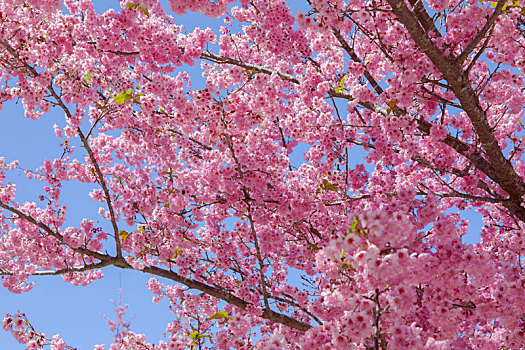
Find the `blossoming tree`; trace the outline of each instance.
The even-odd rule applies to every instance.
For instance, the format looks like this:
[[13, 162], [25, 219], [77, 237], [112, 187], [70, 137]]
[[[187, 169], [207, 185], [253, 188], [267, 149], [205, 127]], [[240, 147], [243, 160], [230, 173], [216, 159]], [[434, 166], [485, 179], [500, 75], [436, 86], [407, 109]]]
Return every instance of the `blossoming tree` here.
[[[21, 99], [27, 118], [38, 119], [52, 109], [60, 109], [66, 119], [56, 121], [55, 132], [64, 149], [63, 155], [25, 173], [44, 187], [31, 203], [17, 201], [15, 184], [5, 180], [18, 161], [1, 161], [0, 271], [3, 286], [16, 294], [30, 290], [34, 275], [62, 275], [64, 281], [83, 286], [101, 277], [108, 265], [152, 275], [148, 285], [156, 300], [167, 297], [174, 315], [165, 341], [153, 345], [124, 326], [110, 349], [252, 349], [517, 349], [525, 345], [525, 298], [523, 264], [525, 205], [523, 123], [525, 52], [525, 10], [523, 1], [406, 0], [304, 0], [305, 11], [292, 14], [285, 0], [169, 0], [175, 15], [191, 11], [225, 19], [219, 34], [199, 27], [189, 33], [154, 0], [121, 0], [121, 9], [97, 14], [90, 0], [4, 0], [0, 2], [0, 103]], [[66, 224], [68, 209], [61, 203], [62, 185], [68, 181], [92, 184], [91, 200], [102, 202], [98, 217], [87, 217], [75, 225]], [[5, 316], [2, 326], [30, 348], [66, 349], [61, 337], [47, 338], [21, 314]], [[460, 211], [474, 208], [484, 217], [480, 243], [471, 246], [461, 241], [469, 225]], [[195, 90], [184, 67], [200, 63], [207, 86]]]

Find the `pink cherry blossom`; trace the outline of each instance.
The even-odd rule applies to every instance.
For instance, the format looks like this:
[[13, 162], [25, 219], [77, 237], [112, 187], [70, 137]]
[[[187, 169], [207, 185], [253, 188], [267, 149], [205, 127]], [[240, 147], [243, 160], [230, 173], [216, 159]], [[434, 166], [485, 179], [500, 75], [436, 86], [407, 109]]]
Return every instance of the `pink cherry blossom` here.
[[[0, 107], [20, 100], [27, 119], [57, 118], [52, 129], [62, 154], [42, 155], [41, 166], [28, 169], [24, 159], [12, 160], [7, 152], [0, 159], [0, 272], [3, 286], [15, 293], [27, 292], [37, 281], [33, 276], [61, 275], [65, 281], [82, 287], [100, 278], [108, 265], [148, 274], [153, 303], [167, 300], [174, 319], [165, 328], [166, 339], [154, 345], [124, 322], [124, 305], [116, 306], [117, 321], [107, 321], [116, 334], [113, 343], [96, 349], [181, 349], [185, 348], [250, 349], [519, 349], [525, 345], [525, 308], [523, 262], [525, 207], [523, 120], [525, 59], [524, 6], [522, 2], [385, 1], [375, 2], [332, 0], [290, 1], [280, 0], [200, 1], [169, 0], [170, 13], [156, 0], [120, 0], [120, 8], [97, 13], [92, 0], [7, 0], [0, 2]], [[69, 349], [62, 337], [39, 334], [23, 313], [5, 316], [2, 327], [28, 348]], [[77, 181], [86, 187], [81, 200], [97, 202], [98, 214], [86, 212], [80, 220], [71, 216], [68, 185]], [[224, 21], [225, 26], [216, 31], [206, 27], [184, 28], [177, 17], [190, 11]], [[18, 172], [42, 187], [28, 201], [21, 198], [12, 173]], [[482, 217], [478, 243], [470, 244], [468, 212], [475, 209]]]

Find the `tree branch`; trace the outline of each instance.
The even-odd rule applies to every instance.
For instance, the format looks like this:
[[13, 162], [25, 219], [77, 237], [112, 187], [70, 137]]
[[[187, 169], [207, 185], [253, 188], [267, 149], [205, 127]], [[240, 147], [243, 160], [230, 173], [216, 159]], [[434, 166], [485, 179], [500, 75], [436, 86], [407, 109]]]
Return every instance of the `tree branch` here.
[[434, 20], [430, 16], [424, 6], [422, 0], [409, 0], [409, 1], [413, 8], [413, 11], [416, 16], [427, 34], [432, 32], [438, 37], [443, 37], [437, 28], [436, 28]]
[[37, 220], [31, 216], [24, 213], [22, 211], [0, 201], [0, 207], [14, 214], [18, 215], [18, 217], [27, 221], [31, 223], [40, 228], [48, 234], [56, 238], [60, 243], [65, 245], [74, 251], [81, 254], [93, 257], [102, 261], [107, 259], [109, 256], [101, 253], [95, 252], [85, 248], [73, 248], [71, 247], [63, 241], [63, 236], [57, 232], [53, 230], [47, 225]]
[[[295, 84], [300, 84], [300, 80], [295, 76], [261, 66], [244, 62], [240, 60], [235, 59], [222, 56], [206, 51], [201, 56], [201, 58], [218, 64], [230, 64], [236, 66], [245, 68], [250, 71], [257, 73], [261, 73], [265, 74], [270, 75], [274, 74], [278, 76], [283, 80], [291, 82]], [[350, 94], [341, 91], [336, 92], [334, 88], [329, 89], [329, 95], [335, 97], [344, 98], [348, 100], [355, 100]]]
[[[110, 193], [99, 165], [89, 144], [89, 142], [79, 127], [77, 127], [76, 130], [82, 143], [83, 147], [87, 152], [92, 164], [94, 168], [95, 175], [98, 180], [99, 184], [102, 188], [107, 206], [110, 214], [110, 221], [112, 226], [116, 248], [117, 257], [121, 257], [122, 255], [121, 245], [118, 226], [116, 222], [116, 217], [112, 203]], [[47, 87], [51, 94], [56, 100], [58, 104], [64, 111], [69, 119], [72, 117], [71, 113], [58, 94], [54, 90], [51, 84]]]
[[[184, 285], [191, 289], [195, 289], [222, 300], [243, 310], [246, 310], [251, 304], [240, 298], [221, 288], [209, 285], [180, 275], [172, 271], [165, 270], [155, 266], [146, 266], [140, 271], [150, 274], [166, 278]], [[295, 319], [287, 315], [276, 312], [267, 308], [264, 308], [262, 314], [258, 316], [272, 322], [279, 323], [297, 330], [304, 332], [311, 328], [312, 326], [304, 322]], [[112, 264], [120, 268], [127, 269], [133, 269], [124, 259], [119, 259], [117, 263]]]
[[462, 64], [468, 56], [477, 46], [489, 31], [494, 25], [497, 18], [501, 15], [503, 11], [503, 7], [507, 1], [505, 0], [498, 0], [495, 8], [492, 14], [481, 29], [463, 51], [456, 59], [457, 64]]
[[[222, 300], [245, 311], [251, 304], [240, 298], [221, 288], [209, 285], [180, 275], [172, 271], [165, 270], [158, 267], [146, 265], [141, 271], [153, 275], [166, 278], [173, 281], [184, 285], [191, 289], [195, 289]], [[118, 268], [136, 270], [122, 257], [114, 257], [87, 249], [83, 248], [70, 248], [74, 251], [100, 260], [100, 263], [91, 264], [78, 268], [63, 269], [54, 271], [45, 271], [37, 272], [33, 275], [56, 275], [73, 272], [80, 272], [104, 267], [112, 265]], [[264, 308], [262, 314], [258, 316], [272, 322], [279, 323], [298, 330], [304, 332], [313, 327], [307, 323], [297, 320], [287, 315], [276, 312], [268, 308]], [[9, 211], [17, 215], [21, 218], [37, 226], [64, 244], [62, 236], [43, 223], [7, 204], [0, 202], [0, 207]], [[9, 273], [3, 272], [4, 275]]]
[[[497, 182], [496, 174], [491, 164], [483, 157], [481, 153], [470, 145], [452, 136], [447, 134], [447, 137], [442, 142], [451, 147], [457, 152], [468, 159], [480, 170], [493, 180]], [[338, 30], [333, 29], [333, 32], [343, 48], [349, 55], [352, 60], [356, 62], [361, 63], [360, 59], [355, 52], [346, 41]], [[383, 93], [383, 90], [375, 80], [365, 67], [364, 72], [364, 76], [367, 78], [374, 89], [379, 95]], [[428, 135], [433, 124], [421, 118], [417, 119], [418, 125], [418, 129]], [[392, 111], [398, 115], [406, 115], [406, 111], [400, 109], [396, 107]], [[381, 112], [386, 115], [386, 112], [379, 110], [375, 104], [369, 103], [369, 109]]]
[[[111, 203], [111, 199], [110, 194], [105, 182], [103, 175], [86, 138], [79, 127], [76, 128], [84, 148], [85, 148], [94, 167], [96, 176], [98, 179], [99, 183], [103, 190], [110, 215], [110, 220], [112, 225], [116, 246], [117, 258], [122, 256], [120, 237], [119, 239], [119, 232], [113, 207]], [[1, 42], [1, 43], [12, 56], [23, 64], [35, 77], [39, 75], [35, 68], [19, 58], [17, 51], [5, 40]], [[73, 116], [59, 95], [55, 91], [51, 82], [47, 88], [49, 92], [55, 99], [57, 104], [64, 112], [69, 119]]]
[[[510, 161], [506, 159], [487, 121], [486, 113], [482, 108], [480, 102], [471, 85], [460, 63], [446, 56], [432, 41], [421, 26], [414, 13], [410, 11], [402, 0], [387, 0], [397, 18], [405, 27], [416, 44], [427, 56], [441, 72], [460, 102], [463, 109], [467, 114], [476, 132], [487, 155], [488, 161], [494, 171], [491, 177], [501, 188], [507, 192], [511, 200], [517, 204], [521, 203], [522, 197], [525, 193], [525, 185], [523, 181], [514, 169]], [[521, 208], [519, 216], [525, 218], [525, 208]], [[514, 207], [519, 208], [519, 205]]]
[[[58, 275], [62, 275], [68, 273], [79, 273], [96, 269], [101, 269], [112, 264], [106, 260], [98, 263], [91, 264], [87, 264], [83, 266], [79, 267], [74, 267], [55, 270], [38, 271], [30, 275], [32, 276], [41, 276]], [[0, 275], [10, 275], [13, 273], [7, 272], [2, 272]]]
[[[332, 28], [332, 32], [343, 48], [348, 54], [353, 61], [357, 63], [362, 63], [361, 59], [357, 55], [353, 49], [346, 41], [341, 34], [339, 30]], [[378, 95], [381, 95], [384, 91], [369, 71], [363, 66], [364, 69], [363, 74], [372, 86]]]

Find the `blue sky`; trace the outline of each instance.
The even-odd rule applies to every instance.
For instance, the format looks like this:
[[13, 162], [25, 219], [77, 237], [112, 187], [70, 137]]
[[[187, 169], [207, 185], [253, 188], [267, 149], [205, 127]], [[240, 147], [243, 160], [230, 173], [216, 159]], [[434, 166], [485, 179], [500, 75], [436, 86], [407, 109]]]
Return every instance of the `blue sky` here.
[[[42, 277], [34, 279], [35, 287], [29, 292], [18, 296], [0, 287], [0, 317], [7, 313], [25, 312], [37, 331], [45, 333], [49, 337], [59, 332], [69, 345], [82, 349], [92, 349], [94, 344], [111, 343], [112, 335], [101, 313], [113, 318], [111, 299], [117, 300], [119, 287], [123, 289], [123, 302], [129, 304], [127, 319], [136, 316], [131, 329], [138, 333], [146, 333], [148, 341], [155, 342], [163, 338], [162, 334], [166, 324], [173, 319], [165, 301], [160, 304], [152, 304], [151, 299], [152, 295], [146, 287], [149, 276], [133, 271], [125, 271], [109, 267], [104, 270], [104, 278], [86, 287], [76, 287], [62, 281], [61, 277]], [[18, 159], [22, 168], [34, 169], [42, 164], [44, 158], [55, 158], [62, 153], [52, 127], [55, 123], [60, 125], [63, 121], [62, 113], [54, 110], [37, 121], [29, 120], [24, 118], [21, 104], [6, 103], [4, 110], [0, 112], [0, 121], [3, 125], [0, 129], [0, 156], [5, 157], [7, 161]], [[78, 184], [66, 184], [63, 189], [64, 197], [63, 202], [68, 204], [70, 216], [68, 223], [73, 225], [86, 216], [96, 218], [99, 204], [89, 201], [88, 193], [93, 186]], [[38, 201], [37, 197], [41, 192], [40, 184], [29, 183], [21, 172], [16, 171], [9, 177], [13, 182], [18, 183], [17, 199], [21, 201]], [[188, 31], [197, 25], [204, 27], [209, 26], [217, 33], [222, 21], [206, 19], [199, 15], [191, 14], [178, 18], [178, 22], [186, 25]], [[26, 349], [23, 345], [19, 344], [7, 333], [0, 331], [0, 349]], [[469, 242], [478, 241], [477, 233], [481, 225], [478, 214], [469, 214], [472, 224], [469, 230]], [[97, 9], [100, 13], [111, 7], [120, 8], [117, 0], [94, 0]], [[194, 87], [204, 83], [196, 66], [188, 70], [193, 77]], [[163, 5], [167, 8], [166, 1], [162, 1]]]

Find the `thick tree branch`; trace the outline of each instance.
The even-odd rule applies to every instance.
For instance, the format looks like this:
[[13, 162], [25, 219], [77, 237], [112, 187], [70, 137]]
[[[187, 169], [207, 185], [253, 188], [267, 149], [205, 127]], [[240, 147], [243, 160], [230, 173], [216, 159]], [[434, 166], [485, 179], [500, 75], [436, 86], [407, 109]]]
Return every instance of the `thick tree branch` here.
[[[353, 49], [346, 41], [341, 34], [339, 30], [332, 28], [332, 32], [343, 48], [348, 54], [353, 61], [357, 63], [362, 63], [361, 59], [357, 55]], [[372, 86], [378, 95], [380, 95], [383, 93], [383, 89], [381, 87], [369, 71], [363, 66], [364, 69], [363, 74]]]
[[[490, 163], [484, 158], [480, 152], [464, 142], [454, 137], [447, 135], [446, 139], [442, 141], [444, 143], [454, 149], [454, 150], [468, 159], [481, 171], [494, 181], [496, 181], [496, 174]], [[333, 29], [333, 33], [343, 48], [349, 55], [352, 60], [358, 63], [362, 62], [355, 52], [346, 41], [338, 30]], [[384, 91], [365, 67], [364, 71], [364, 75], [373, 87], [377, 94], [381, 95]], [[428, 135], [433, 124], [421, 118], [417, 119], [418, 125], [418, 129]], [[402, 110], [398, 108], [394, 108], [394, 113], [401, 115], [406, 115], [406, 111]], [[369, 109], [381, 112], [386, 115], [386, 112], [380, 111], [375, 105], [371, 105]]]
[[[522, 197], [525, 193], [525, 185], [523, 181], [515, 171], [510, 161], [506, 159], [487, 121], [486, 113], [482, 108], [478, 98], [462, 68], [461, 64], [448, 57], [436, 46], [425, 32], [414, 13], [410, 11], [402, 0], [387, 0], [396, 16], [405, 27], [416, 44], [431, 60], [441, 72], [455, 94], [464, 110], [468, 115], [485, 151], [489, 162], [494, 170], [493, 178], [509, 195], [511, 200], [516, 203], [521, 203]], [[524, 212], [519, 216], [525, 216]]]
[[[165, 270], [155, 266], [146, 266], [140, 271], [153, 275], [165, 278], [184, 285], [191, 289], [198, 290], [211, 296], [215, 297], [241, 309], [246, 310], [251, 304], [240, 298], [221, 288], [209, 285], [180, 275], [172, 271]], [[291, 317], [274, 311], [264, 307], [262, 314], [258, 316], [272, 322], [279, 323], [297, 330], [304, 332], [311, 328], [312, 326], [304, 322], [295, 319]], [[114, 259], [112, 264], [117, 267], [125, 269], [134, 269], [122, 258], [120, 259]]]
[[416, 16], [427, 34], [431, 32], [435, 34], [437, 38], [438, 37], [443, 37], [437, 28], [436, 28], [434, 20], [430, 16], [424, 6], [422, 0], [409, 0], [409, 1], [413, 8], [413, 11]]
[[[246, 310], [251, 304], [240, 298], [221, 288], [209, 285], [180, 275], [172, 271], [165, 270], [161, 268], [153, 266], [146, 266], [140, 271], [153, 275], [166, 278], [173, 281], [184, 285], [191, 289], [195, 289], [222, 300], [241, 309]], [[75, 252], [98, 259], [100, 263], [85, 265], [84, 267], [63, 269], [52, 271], [43, 271], [37, 272], [33, 275], [60, 275], [65, 273], [78, 272], [101, 268], [112, 265], [119, 268], [126, 269], [134, 269], [123, 257], [114, 257], [84, 248], [71, 248]], [[279, 323], [303, 332], [311, 328], [311, 325], [288, 316], [274, 311], [266, 307], [260, 317], [268, 320], [272, 322]], [[15, 214], [20, 218], [25, 220], [35, 225], [57, 239], [61, 244], [65, 244], [62, 236], [43, 223], [7, 204], [0, 202], [0, 207]], [[4, 272], [4, 275], [10, 273]]]

